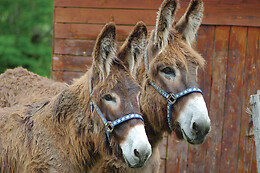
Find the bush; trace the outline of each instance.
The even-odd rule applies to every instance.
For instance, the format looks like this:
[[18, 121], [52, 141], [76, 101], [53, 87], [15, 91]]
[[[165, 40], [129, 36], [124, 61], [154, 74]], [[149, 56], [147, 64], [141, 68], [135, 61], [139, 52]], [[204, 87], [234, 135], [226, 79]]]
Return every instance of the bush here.
[[1, 0], [0, 3], [0, 73], [4, 72], [8, 68], [13, 68], [18, 66], [22, 66], [40, 75], [50, 77], [51, 58], [52, 50], [51, 46], [52, 38], [52, 23], [53, 5], [53, 1], [49, 0]]

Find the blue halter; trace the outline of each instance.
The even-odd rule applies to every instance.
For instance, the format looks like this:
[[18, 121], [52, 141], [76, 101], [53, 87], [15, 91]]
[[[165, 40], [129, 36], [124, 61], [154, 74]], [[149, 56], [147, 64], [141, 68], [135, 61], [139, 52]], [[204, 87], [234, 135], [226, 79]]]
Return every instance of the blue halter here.
[[[106, 130], [106, 134], [110, 145], [110, 133], [112, 133], [115, 127], [116, 126], [122, 123], [132, 119], [139, 119], [143, 121], [144, 123], [144, 121], [141, 115], [137, 113], [129, 114], [126, 115], [113, 121], [108, 121], [104, 116], [102, 112], [98, 106], [93, 102], [90, 102], [91, 112], [92, 114], [94, 110], [95, 109], [105, 126]], [[90, 96], [92, 93], [92, 83], [90, 79], [89, 84], [89, 88]]]
[[[203, 95], [202, 91], [199, 88], [195, 87], [186, 89], [176, 94], [172, 93], [168, 93], [159, 87], [153, 82], [150, 80], [148, 80], [148, 83], [156, 89], [161, 95], [167, 99], [167, 115], [168, 125], [171, 131], [174, 131], [171, 124], [171, 107], [176, 101], [179, 98], [194, 92], [201, 93]], [[145, 49], [144, 56], [144, 63], [146, 75], [147, 78], [149, 78], [148, 73], [149, 69], [148, 54], [148, 45], [149, 45], [148, 43]]]

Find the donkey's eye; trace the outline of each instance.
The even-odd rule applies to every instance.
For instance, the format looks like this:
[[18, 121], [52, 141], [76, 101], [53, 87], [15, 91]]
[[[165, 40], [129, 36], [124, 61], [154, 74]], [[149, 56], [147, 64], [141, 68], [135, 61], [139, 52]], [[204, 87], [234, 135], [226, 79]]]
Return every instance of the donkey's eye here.
[[166, 67], [164, 68], [160, 71], [168, 75], [174, 75], [175, 77], [175, 73], [174, 69], [173, 69], [169, 67]]
[[114, 96], [113, 98], [112, 95], [108, 94], [105, 94], [103, 97], [104, 100], [109, 101], [115, 101], [115, 100]]

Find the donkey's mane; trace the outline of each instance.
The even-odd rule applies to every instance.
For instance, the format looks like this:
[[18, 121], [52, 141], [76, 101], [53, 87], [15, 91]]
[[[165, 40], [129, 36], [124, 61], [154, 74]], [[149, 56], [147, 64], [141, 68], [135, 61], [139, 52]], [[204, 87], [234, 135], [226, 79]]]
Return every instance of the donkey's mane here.
[[175, 54], [174, 58], [176, 59], [176, 65], [178, 66], [183, 65], [186, 69], [188, 66], [188, 62], [190, 62], [197, 65], [201, 68], [203, 68], [205, 64], [205, 59], [196, 51], [183, 41], [179, 33], [174, 29], [173, 28], [170, 32], [169, 38], [168, 39], [169, 45], [172, 49], [173, 53], [172, 51], [171, 53]]

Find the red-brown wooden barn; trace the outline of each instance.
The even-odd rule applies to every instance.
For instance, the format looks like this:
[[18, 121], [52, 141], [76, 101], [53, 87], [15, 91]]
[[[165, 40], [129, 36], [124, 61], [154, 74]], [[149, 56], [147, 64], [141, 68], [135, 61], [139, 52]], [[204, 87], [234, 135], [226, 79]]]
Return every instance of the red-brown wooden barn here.
[[[250, 117], [246, 112], [251, 94], [255, 94], [257, 89], [260, 89], [260, 58], [259, 54], [260, 26], [260, 0], [204, 0], [205, 9], [203, 23], [198, 32], [196, 48], [203, 56], [207, 61], [207, 65], [204, 71], [200, 71], [200, 88], [203, 90], [212, 123], [212, 129], [207, 141], [200, 145], [196, 146], [190, 145], [186, 142], [176, 140], [175, 135], [165, 136], [160, 149], [161, 153], [161, 172], [191, 172], [206, 173], [211, 172], [215, 173], [220, 172], [257, 172], [254, 136], [247, 131], [250, 129]], [[91, 63], [91, 53], [97, 36], [104, 24], [110, 21], [114, 21], [117, 26], [117, 38], [120, 44], [126, 37], [137, 21], [141, 20], [147, 24], [149, 30], [154, 28], [157, 12], [162, 0], [59, 0], [54, 0], [54, 20], [53, 43], [52, 70], [52, 79], [59, 81], [64, 81], [71, 84], [72, 79], [81, 76], [86, 70]], [[183, 14], [189, 2], [188, 0], [180, 0], [181, 7], [178, 12], [177, 19]]]

